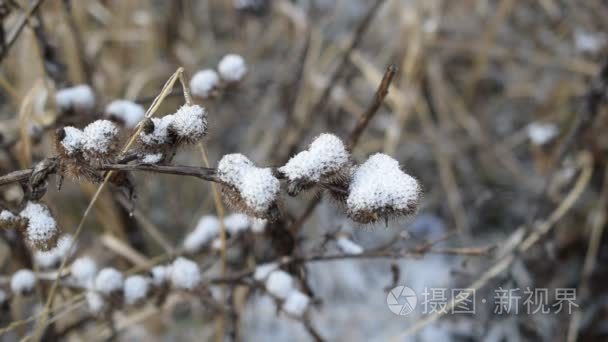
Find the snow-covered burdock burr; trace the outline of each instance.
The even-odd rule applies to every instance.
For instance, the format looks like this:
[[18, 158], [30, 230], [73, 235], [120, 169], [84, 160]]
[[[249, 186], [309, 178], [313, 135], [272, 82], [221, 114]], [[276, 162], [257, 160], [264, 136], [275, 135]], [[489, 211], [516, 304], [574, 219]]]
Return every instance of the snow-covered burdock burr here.
[[273, 174], [271, 168], [257, 168], [248, 158], [241, 154], [230, 154], [225, 156], [220, 160], [217, 171], [220, 180], [226, 185], [222, 187], [224, 198], [228, 204], [237, 210], [258, 218], [272, 218], [274, 213], [270, 210], [274, 208], [280, 189], [280, 182]]
[[306, 312], [309, 306], [310, 300], [308, 296], [301, 292], [297, 290], [292, 290], [288, 295], [282, 305], [282, 310], [290, 316], [296, 318], [302, 318]]
[[171, 268], [171, 273], [170, 277], [171, 283], [173, 287], [178, 289], [191, 291], [195, 289], [200, 283], [202, 279], [199, 267], [196, 263], [188, 259], [181, 257], [179, 257], [172, 263]]
[[355, 221], [362, 223], [370, 223], [393, 217], [406, 216], [415, 213], [418, 205], [420, 190], [418, 182], [400, 169], [399, 162], [387, 155], [379, 153], [373, 155], [364, 163], [357, 168], [350, 184], [346, 203], [348, 216]]
[[20, 213], [20, 217], [27, 219], [27, 225], [24, 234], [26, 241], [36, 249], [44, 251], [50, 250], [56, 247], [60, 232], [57, 223], [51, 214], [50, 210], [44, 204], [32, 202], [30, 201]]
[[21, 269], [16, 272], [12, 275], [10, 283], [11, 291], [15, 294], [23, 296], [29, 295], [33, 293], [36, 282], [36, 276], [31, 270], [27, 269]]
[[272, 271], [266, 280], [265, 285], [267, 291], [272, 295], [277, 298], [282, 300], [286, 299], [289, 294], [294, 288], [294, 282], [293, 277], [286, 272], [280, 270]]
[[60, 110], [65, 113], [81, 113], [88, 114], [92, 112], [95, 106], [95, 96], [92, 89], [87, 85], [78, 85], [75, 86], [58, 90], [55, 95], [55, 102]]
[[187, 235], [183, 243], [184, 248], [187, 252], [194, 253], [200, 251], [203, 247], [214, 239], [219, 234], [220, 228], [220, 222], [215, 216], [207, 215], [200, 218], [194, 230]]
[[182, 105], [172, 117], [172, 121], [169, 125], [169, 129], [179, 141], [183, 141], [189, 143], [194, 143], [201, 139], [207, 133], [207, 111], [202, 107], [198, 105]]
[[144, 301], [148, 295], [150, 284], [150, 280], [140, 275], [134, 275], [126, 278], [124, 285], [123, 292], [124, 300], [126, 305], [133, 305], [138, 304]]
[[118, 270], [108, 267], [101, 270], [97, 275], [95, 279], [95, 289], [101, 293], [105, 295], [110, 295], [115, 294], [121, 291], [123, 287], [124, 281], [123, 276]]
[[108, 120], [98, 120], [91, 123], [84, 128], [83, 133], [84, 136], [83, 149], [85, 156], [88, 160], [95, 159], [104, 159], [109, 157], [114, 154], [118, 146], [117, 146], [119, 130], [115, 124]]
[[78, 285], [83, 286], [89, 288], [93, 287], [93, 282], [95, 278], [97, 271], [97, 267], [96, 263], [92, 258], [88, 257], [80, 257], [75, 260], [71, 265], [70, 269], [72, 278], [75, 280]]

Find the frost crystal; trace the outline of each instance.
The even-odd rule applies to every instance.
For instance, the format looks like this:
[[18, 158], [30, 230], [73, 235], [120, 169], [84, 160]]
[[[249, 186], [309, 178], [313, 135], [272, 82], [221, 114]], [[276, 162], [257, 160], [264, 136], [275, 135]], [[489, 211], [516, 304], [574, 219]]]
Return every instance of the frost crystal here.
[[218, 68], [219, 73], [222, 78], [223, 79], [228, 82], [238, 82], [244, 77], [247, 72], [247, 67], [244, 58], [239, 55], [233, 54], [229, 54], [224, 56], [219, 63]]
[[171, 267], [169, 266], [161, 265], [157, 265], [150, 270], [150, 272], [152, 276], [152, 283], [157, 287], [161, 286], [166, 283], [170, 275], [171, 271]]
[[107, 120], [97, 120], [86, 126], [83, 131], [84, 135], [84, 142], [83, 147], [85, 151], [101, 154], [106, 154], [112, 151], [112, 147], [118, 135], [119, 131], [115, 124]]
[[141, 142], [147, 145], [161, 145], [167, 143], [169, 138], [168, 129], [173, 120], [173, 115], [166, 115], [161, 118], [153, 118], [151, 119], [154, 126], [154, 130], [148, 134], [143, 131], [140, 134], [140, 138]]
[[21, 211], [20, 216], [28, 219], [28, 223], [26, 231], [26, 239], [35, 246], [45, 250], [52, 248], [59, 233], [56, 221], [52, 216], [48, 208], [40, 203], [28, 202], [25, 208]]
[[173, 286], [180, 289], [189, 290], [193, 290], [201, 281], [201, 274], [198, 265], [192, 261], [182, 257], [178, 257], [173, 263], [171, 269], [171, 282]]
[[95, 289], [100, 292], [106, 295], [116, 292], [121, 290], [123, 286], [123, 276], [120, 272], [113, 268], [108, 267], [101, 270], [97, 276], [95, 280]]
[[55, 93], [55, 100], [60, 110], [65, 112], [73, 110], [79, 112], [88, 112], [95, 108], [95, 96], [91, 88], [87, 85], [79, 85], [73, 87], [61, 89]]
[[221, 180], [229, 185], [233, 186], [237, 190], [244, 201], [248, 209], [257, 214], [265, 213], [275, 201], [280, 191], [280, 183], [278, 179], [274, 177], [270, 168], [258, 168], [247, 158], [240, 154], [230, 154], [223, 157], [220, 162], [218, 168], [218, 174]]
[[85, 141], [83, 132], [75, 127], [68, 126], [63, 129], [66, 136], [60, 141], [61, 145], [64, 149], [68, 156], [72, 155], [77, 152], [81, 151], [83, 147]]
[[345, 236], [340, 236], [336, 241], [338, 248], [343, 252], [347, 254], [360, 254], [364, 252], [363, 248]]
[[372, 156], [355, 171], [349, 190], [346, 202], [349, 216], [356, 221], [364, 223], [374, 222], [388, 215], [408, 215], [413, 213], [417, 206], [420, 191], [418, 183], [414, 178], [408, 175], [401, 170], [398, 162], [389, 156], [379, 153]]
[[82, 257], [77, 259], [72, 263], [71, 268], [71, 275], [76, 281], [79, 285], [84, 286], [90, 287], [95, 277], [97, 270], [97, 266], [94, 260], [88, 257]]
[[196, 227], [193, 231], [189, 233], [184, 241], [183, 245], [186, 250], [191, 253], [198, 252], [204, 245], [208, 243], [212, 240], [219, 234], [220, 228], [220, 221], [214, 216], [209, 215], [207, 216], [203, 216], [199, 221]]
[[549, 123], [533, 122], [527, 126], [527, 132], [529, 137], [533, 144], [538, 145], [543, 145], [549, 142], [558, 135], [559, 131], [558, 127], [554, 123]]
[[250, 226], [250, 220], [248, 216], [244, 214], [240, 213], [234, 213], [229, 215], [224, 218], [224, 222], [226, 230], [231, 234], [235, 235], [243, 231], [247, 230]]
[[283, 271], [279, 270], [274, 270], [268, 277], [265, 283], [266, 290], [272, 295], [280, 299], [286, 299], [289, 294], [292, 290], [294, 286], [294, 281], [292, 277], [287, 273]]
[[214, 70], [208, 69], [204, 69], [206, 70], [201, 70], [195, 73], [190, 82], [190, 87], [193, 95], [203, 98], [208, 98], [213, 90], [218, 86], [220, 80], [218, 74]]
[[106, 306], [106, 304], [104, 298], [98, 293], [94, 291], [87, 291], [86, 294], [86, 300], [88, 308], [91, 313], [96, 315], [100, 314], [105, 310]]
[[303, 180], [309, 182], [319, 182], [323, 176], [328, 176], [341, 170], [349, 161], [349, 155], [343, 143], [337, 136], [330, 134], [322, 134], [314, 140], [306, 151], [302, 151], [290, 159], [287, 164], [279, 169], [291, 181]]
[[146, 154], [141, 160], [142, 163], [151, 164], [155, 164], [161, 161], [163, 156], [163, 154], [161, 153], [158, 153], [154, 154]]
[[278, 269], [278, 264], [276, 263], [268, 263], [257, 266], [254, 272], [253, 277], [256, 281], [264, 281], [270, 274], [272, 272]]
[[128, 305], [132, 305], [143, 300], [147, 296], [149, 289], [149, 280], [143, 276], [137, 275], [127, 277], [124, 283], [124, 287], [123, 291], [125, 303]]
[[288, 314], [295, 317], [299, 318], [303, 316], [306, 311], [308, 307], [310, 302], [310, 298], [301, 292], [296, 290], [290, 292], [282, 306], [282, 310]]
[[145, 112], [144, 107], [134, 102], [127, 100], [114, 100], [106, 106], [105, 112], [106, 116], [114, 118], [124, 123], [125, 126], [129, 128], [133, 128], [144, 118]]
[[10, 285], [12, 292], [21, 295], [25, 295], [30, 294], [33, 290], [36, 283], [36, 276], [31, 270], [27, 269], [21, 269], [14, 273], [11, 279]]
[[183, 139], [190, 141], [195, 141], [201, 138], [206, 134], [207, 124], [207, 113], [205, 109], [198, 105], [182, 105], [172, 117], [172, 122], [170, 123], [170, 127], [177, 137]]

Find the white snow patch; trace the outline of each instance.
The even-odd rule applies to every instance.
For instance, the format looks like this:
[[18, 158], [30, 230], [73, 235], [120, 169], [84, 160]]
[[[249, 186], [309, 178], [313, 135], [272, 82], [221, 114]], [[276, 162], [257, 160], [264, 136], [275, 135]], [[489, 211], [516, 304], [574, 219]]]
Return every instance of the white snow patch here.
[[182, 105], [172, 117], [172, 121], [170, 126], [178, 137], [193, 140], [197, 140], [201, 138], [206, 134], [207, 124], [207, 113], [205, 109], [198, 105]]
[[291, 316], [301, 318], [305, 313], [308, 308], [310, 302], [310, 298], [301, 292], [297, 290], [292, 290], [287, 297], [285, 301], [282, 306], [282, 310]]
[[337, 238], [336, 242], [339, 249], [343, 252], [347, 254], [360, 254], [364, 252], [363, 248], [345, 236], [341, 236]]
[[96, 277], [95, 282], [95, 289], [103, 294], [108, 295], [114, 292], [122, 290], [124, 281], [123, 276], [119, 271], [110, 267], [108, 267], [101, 270]]
[[311, 182], [318, 182], [322, 177], [336, 172], [343, 168], [349, 161], [349, 155], [342, 141], [335, 135], [325, 133], [317, 137], [310, 145], [308, 149], [297, 154], [290, 159], [283, 167], [279, 168], [279, 171], [285, 174], [290, 181], [301, 180], [305, 180]]
[[123, 291], [125, 303], [128, 305], [132, 305], [144, 299], [147, 295], [149, 291], [149, 280], [141, 275], [134, 275], [126, 278], [124, 285]]
[[91, 287], [94, 279], [97, 272], [97, 264], [92, 258], [88, 257], [80, 257], [73, 262], [71, 266], [71, 274], [78, 284], [82, 286]]
[[239, 55], [235, 54], [228, 54], [223, 57], [219, 63], [218, 68], [219, 73], [222, 78], [223, 79], [228, 82], [238, 82], [244, 77], [247, 72], [247, 66], [243, 57]]
[[86, 126], [83, 131], [84, 135], [84, 141], [83, 148], [85, 151], [103, 154], [110, 152], [111, 147], [118, 135], [119, 131], [115, 124], [108, 120], [97, 120]]
[[145, 112], [144, 107], [132, 101], [120, 99], [113, 101], [106, 106], [105, 111], [106, 116], [112, 117], [117, 119], [123, 122], [125, 126], [129, 128], [133, 128], [144, 118]]
[[198, 265], [194, 262], [188, 259], [182, 257], [178, 257], [173, 263], [171, 269], [171, 282], [173, 286], [180, 289], [189, 290], [193, 290], [201, 281], [201, 274]]
[[274, 270], [268, 277], [265, 283], [266, 290], [272, 295], [280, 299], [286, 299], [289, 294], [294, 288], [294, 281], [291, 275], [281, 270]]
[[28, 294], [32, 292], [35, 286], [36, 282], [36, 276], [31, 270], [27, 269], [21, 269], [16, 272], [12, 275], [10, 284], [12, 292], [20, 295], [24, 295]]
[[198, 97], [204, 98], [208, 98], [211, 94], [214, 89], [219, 85], [220, 80], [218, 74], [214, 70], [210, 69], [204, 69], [206, 70], [201, 70], [195, 73], [190, 82], [190, 87], [192, 94]]
[[204, 245], [208, 243], [212, 240], [219, 234], [220, 230], [220, 222], [217, 217], [210, 215], [201, 217], [194, 230], [187, 235], [183, 243], [184, 248], [190, 253], [194, 253], [200, 251]]
[[527, 133], [529, 138], [533, 144], [540, 146], [548, 143], [556, 137], [559, 133], [559, 129], [556, 124], [552, 123], [532, 122], [527, 127]]
[[84, 112], [93, 111], [95, 104], [95, 96], [91, 88], [87, 85], [78, 85], [76, 86], [62, 89], [57, 91], [55, 95], [55, 100], [60, 110], [65, 111], [73, 110], [79, 112]]

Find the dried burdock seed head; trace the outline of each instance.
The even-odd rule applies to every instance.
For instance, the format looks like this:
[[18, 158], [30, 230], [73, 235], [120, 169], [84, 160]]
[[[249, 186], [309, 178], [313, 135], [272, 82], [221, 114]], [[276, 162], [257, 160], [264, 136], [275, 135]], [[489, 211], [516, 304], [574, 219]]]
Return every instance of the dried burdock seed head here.
[[87, 159], [106, 159], [111, 156], [116, 152], [118, 140], [119, 130], [115, 124], [108, 120], [97, 120], [86, 126], [83, 131], [84, 137], [83, 150]]
[[110, 267], [108, 267], [101, 270], [97, 275], [95, 279], [95, 290], [101, 293], [101, 294], [109, 296], [110, 295], [116, 294], [122, 291], [124, 281], [123, 276], [119, 271]]
[[218, 75], [214, 70], [210, 69], [204, 69], [206, 70], [201, 70], [195, 73], [190, 82], [190, 88], [193, 95], [205, 99], [211, 97], [216, 89], [219, 85], [220, 79]]
[[221, 225], [219, 220], [214, 216], [209, 215], [201, 217], [198, 223], [194, 230], [187, 235], [183, 243], [183, 247], [187, 252], [194, 253], [200, 251], [203, 247], [214, 239], [219, 234]]
[[8, 210], [4, 209], [5, 210], [0, 211], [0, 229], [17, 229], [22, 230], [26, 227], [28, 222], [27, 219], [17, 216]]
[[34, 256], [35, 262], [43, 269], [48, 269], [53, 268], [59, 265], [63, 258], [67, 256], [70, 250], [70, 248], [73, 242], [73, 236], [67, 234], [60, 237], [57, 243], [56, 247], [48, 251], [35, 251]]
[[139, 275], [134, 275], [126, 278], [124, 283], [123, 294], [124, 300], [126, 305], [132, 305], [141, 304], [146, 298], [148, 294], [150, 287], [150, 281], [149, 279]]
[[10, 286], [13, 293], [18, 295], [25, 296], [32, 294], [34, 290], [36, 283], [36, 276], [31, 270], [27, 269], [21, 269], [14, 273], [11, 279]]
[[196, 263], [188, 259], [181, 257], [179, 257], [172, 263], [171, 268], [171, 273], [170, 278], [172, 286], [178, 289], [185, 290], [193, 290], [200, 284], [202, 279], [200, 269]]
[[95, 96], [91, 88], [87, 85], [78, 85], [76, 86], [62, 89], [56, 92], [55, 96], [55, 100], [59, 109], [65, 113], [91, 113], [95, 106]]
[[258, 168], [247, 158], [240, 154], [229, 154], [222, 158], [218, 166], [218, 175], [221, 181], [226, 184], [223, 188], [224, 197], [227, 203], [237, 210], [242, 211], [252, 216], [260, 218], [272, 218], [271, 211], [276, 207], [275, 205], [280, 189], [280, 181], [272, 174], [272, 170], [268, 168]]
[[67, 127], [60, 128], [56, 130], [56, 149], [59, 154], [65, 157], [72, 157], [78, 154], [82, 153], [83, 146], [85, 141], [85, 137], [83, 132], [81, 130], [71, 126], [65, 126]]
[[286, 299], [289, 294], [294, 288], [294, 281], [293, 277], [286, 272], [281, 270], [274, 270], [267, 278], [265, 284], [266, 290], [272, 295], [282, 300]]
[[144, 107], [132, 101], [126, 100], [114, 100], [106, 106], [105, 111], [105, 115], [109, 118], [118, 121], [128, 128], [133, 128], [144, 118], [145, 112]]
[[288, 163], [279, 169], [279, 172], [285, 176], [289, 182], [288, 193], [293, 196], [297, 195], [300, 191], [309, 187], [321, 181], [333, 181], [347, 178], [343, 176], [348, 170], [350, 163], [349, 153], [343, 143], [337, 136], [330, 134], [320, 134], [311, 144], [307, 150], [301, 152], [291, 158]]
[[168, 129], [173, 120], [173, 115], [168, 115], [158, 118], [153, 118], [145, 122], [142, 132], [140, 133], [139, 140], [144, 146], [156, 146], [163, 145], [171, 143], [170, 137]]
[[220, 75], [223, 80], [229, 83], [240, 82], [247, 73], [247, 66], [243, 57], [239, 55], [235, 54], [226, 54], [221, 60], [218, 65], [218, 70]]
[[358, 167], [354, 173], [349, 189], [349, 193], [346, 202], [348, 216], [355, 221], [362, 223], [370, 223], [393, 217], [412, 215], [417, 209], [420, 193], [419, 183], [412, 177], [403, 172], [400, 168], [399, 163], [388, 155], [378, 153], [372, 156], [364, 163]]
[[27, 225], [24, 230], [24, 236], [27, 242], [35, 249], [43, 251], [47, 251], [56, 247], [60, 232], [56, 222], [47, 206], [40, 203], [28, 202], [24, 209], [20, 213], [20, 217], [27, 219]]
[[175, 114], [172, 115], [172, 120], [169, 125], [169, 130], [179, 141], [183, 141], [189, 143], [197, 142], [199, 140], [206, 134], [207, 128], [207, 111], [202, 107], [198, 105], [182, 105]]
[[88, 257], [80, 257], [73, 262], [70, 268], [72, 277], [80, 286], [84, 286], [88, 288], [93, 287], [93, 283], [97, 272], [97, 264], [92, 258]]
[[287, 314], [295, 318], [302, 318], [308, 309], [310, 302], [310, 298], [303, 293], [299, 291], [294, 289], [289, 294], [283, 303], [281, 309]]

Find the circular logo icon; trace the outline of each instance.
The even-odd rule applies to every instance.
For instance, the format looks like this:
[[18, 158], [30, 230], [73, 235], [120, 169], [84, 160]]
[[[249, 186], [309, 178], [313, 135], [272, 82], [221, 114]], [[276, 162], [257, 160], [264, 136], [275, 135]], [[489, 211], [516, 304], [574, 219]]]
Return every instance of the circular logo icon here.
[[397, 286], [390, 291], [387, 296], [387, 304], [389, 308], [394, 314], [399, 315], [407, 315], [412, 312], [415, 308], [417, 303], [417, 296], [415, 292], [410, 288], [405, 286]]

